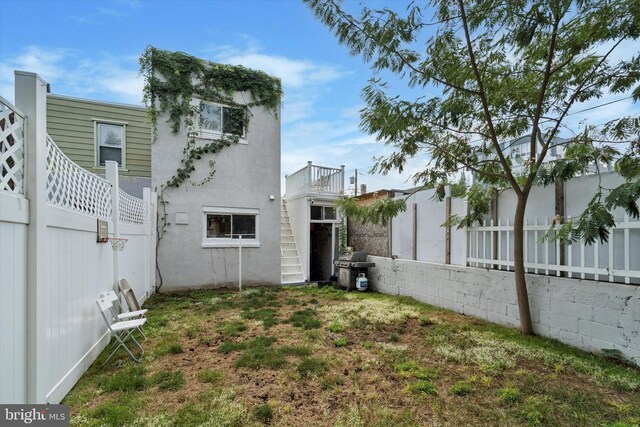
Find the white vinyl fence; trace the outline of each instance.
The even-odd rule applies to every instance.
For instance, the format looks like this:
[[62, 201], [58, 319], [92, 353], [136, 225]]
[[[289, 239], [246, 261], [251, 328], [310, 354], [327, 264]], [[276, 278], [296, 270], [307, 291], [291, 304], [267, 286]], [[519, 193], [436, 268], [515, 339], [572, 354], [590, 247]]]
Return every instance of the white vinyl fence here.
[[[525, 215], [524, 236], [524, 258], [527, 273], [629, 284], [640, 284], [640, 221], [632, 219], [619, 208], [613, 214], [616, 226], [611, 228], [607, 242], [590, 245], [580, 241], [564, 245], [549, 239], [543, 241], [543, 235], [552, 228], [556, 204], [560, 203], [567, 219], [575, 219], [581, 214], [589, 200], [594, 196], [596, 186], [600, 183], [606, 188], [613, 188], [623, 181], [617, 173], [607, 172], [599, 176], [591, 175], [581, 176], [565, 183], [561, 201], [557, 201], [554, 187], [536, 187], [532, 190]], [[424, 190], [411, 195], [407, 200], [407, 210], [392, 220], [392, 255], [401, 259], [513, 271], [513, 247], [514, 243], [513, 222], [516, 200], [512, 191], [504, 191], [497, 200], [496, 220], [486, 219], [483, 223], [464, 230], [451, 229], [449, 234], [442, 225], [446, 220], [447, 214], [446, 203], [433, 200], [433, 190]], [[450, 213], [464, 216], [467, 206], [463, 199], [451, 199]]]
[[[636, 256], [632, 256], [632, 232], [635, 238], [633, 247], [637, 248], [637, 234], [640, 230], [640, 221], [631, 221], [627, 215], [620, 221], [616, 222], [616, 227], [611, 230], [608, 242], [589, 245], [577, 242], [562, 248], [559, 242], [549, 240], [541, 241], [542, 237], [552, 226], [548, 216], [542, 221], [535, 217], [532, 224], [527, 218], [524, 228], [524, 247], [525, 271], [529, 273], [560, 276], [565, 271], [565, 277], [625, 283], [638, 283], [640, 272], [637, 265], [640, 252], [636, 249]], [[493, 222], [469, 229], [469, 255], [467, 259], [470, 266], [489, 268], [496, 265], [498, 269], [513, 270], [513, 227], [508, 219], [504, 225], [499, 219], [496, 226]], [[564, 249], [566, 258], [564, 266], [561, 262], [560, 252]], [[496, 243], [492, 237], [495, 232], [497, 236]], [[497, 257], [493, 258], [492, 253], [497, 253]]]
[[[16, 108], [0, 98], [0, 248], [0, 349], [0, 403], [59, 403], [108, 342], [108, 334], [95, 302], [99, 293], [115, 288], [118, 279], [126, 277], [139, 299], [144, 300], [154, 289], [155, 231], [151, 220], [155, 217], [155, 196], [146, 188], [143, 201], [120, 191], [118, 184], [117, 163], [108, 163], [106, 180], [88, 172], [72, 162], [46, 134], [46, 83], [36, 74], [16, 72]], [[97, 220], [107, 221], [110, 236], [128, 238], [123, 252], [114, 252], [109, 243], [97, 243]]]

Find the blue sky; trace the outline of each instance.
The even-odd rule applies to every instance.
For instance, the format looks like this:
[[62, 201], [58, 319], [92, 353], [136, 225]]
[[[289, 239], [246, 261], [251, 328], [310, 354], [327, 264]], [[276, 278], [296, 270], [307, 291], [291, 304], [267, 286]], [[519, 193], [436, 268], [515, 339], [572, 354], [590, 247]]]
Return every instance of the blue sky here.
[[[0, 95], [13, 101], [13, 69], [36, 72], [50, 82], [54, 93], [110, 101], [141, 104], [142, 81], [138, 76], [138, 59], [147, 45], [169, 50], [180, 50], [211, 61], [238, 64], [265, 71], [282, 79], [285, 92], [282, 115], [282, 174], [290, 173], [304, 166], [308, 160], [321, 165], [336, 167], [345, 164], [348, 177], [357, 169], [366, 174], [359, 177], [359, 182], [368, 184], [368, 189], [412, 187], [409, 175], [428, 159], [424, 155], [411, 161], [405, 174], [392, 173], [384, 177], [367, 175], [373, 156], [389, 155], [390, 149], [359, 130], [359, 110], [364, 106], [360, 93], [371, 73], [358, 57], [351, 57], [346, 47], [338, 45], [334, 35], [315, 18], [308, 7], [296, 0], [213, 0], [209, 1], [117, 0], [94, 1], [22, 0], [3, 0], [0, 18]], [[577, 130], [583, 119], [598, 124], [620, 115], [640, 112], [640, 107], [626, 100], [611, 105], [571, 116], [568, 123]], [[623, 97], [617, 94], [576, 107], [575, 111]], [[385, 2], [368, 0], [367, 4], [380, 5]], [[630, 44], [627, 49], [638, 50]]]

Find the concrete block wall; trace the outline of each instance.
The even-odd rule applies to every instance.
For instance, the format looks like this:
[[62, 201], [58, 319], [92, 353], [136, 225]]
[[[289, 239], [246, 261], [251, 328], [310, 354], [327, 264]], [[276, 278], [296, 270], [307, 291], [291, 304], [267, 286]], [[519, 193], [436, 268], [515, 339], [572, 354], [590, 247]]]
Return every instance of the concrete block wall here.
[[[635, 364], [640, 366], [640, 286], [537, 275], [527, 275], [529, 298], [534, 330], [536, 334], [552, 338], [587, 351], [598, 352], [604, 349], [617, 349]], [[509, 272], [380, 257], [368, 257], [377, 266], [369, 269], [368, 275], [370, 287], [377, 291], [389, 294], [409, 296], [426, 303], [507, 326], [519, 327], [519, 317], [513, 272]]]

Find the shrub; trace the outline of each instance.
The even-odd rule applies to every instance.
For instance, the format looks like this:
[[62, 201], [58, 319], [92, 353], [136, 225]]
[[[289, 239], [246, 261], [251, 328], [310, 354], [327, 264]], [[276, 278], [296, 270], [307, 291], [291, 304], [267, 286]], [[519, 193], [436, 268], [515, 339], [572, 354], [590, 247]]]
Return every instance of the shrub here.
[[518, 388], [512, 386], [508, 386], [497, 391], [497, 396], [500, 401], [506, 403], [512, 403], [517, 402], [520, 398], [520, 392]]

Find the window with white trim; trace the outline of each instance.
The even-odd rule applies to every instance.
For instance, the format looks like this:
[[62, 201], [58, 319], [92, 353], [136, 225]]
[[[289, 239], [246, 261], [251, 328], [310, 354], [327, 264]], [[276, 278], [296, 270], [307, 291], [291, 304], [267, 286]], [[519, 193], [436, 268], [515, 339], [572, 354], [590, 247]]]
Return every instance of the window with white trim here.
[[209, 134], [223, 134], [221, 133], [236, 135], [242, 138], [245, 136], [244, 119], [247, 112], [246, 108], [242, 107], [231, 107], [204, 101], [200, 101], [200, 126], [201, 134], [204, 138]]
[[259, 246], [259, 210], [255, 209], [203, 207], [203, 247], [215, 247], [236, 246], [239, 244], [240, 236], [242, 236], [242, 246], [255, 247]]
[[98, 166], [105, 166], [105, 161], [116, 161], [121, 168], [124, 164], [125, 129], [125, 124], [123, 124], [96, 122], [97, 165]]
[[332, 221], [336, 220], [336, 214], [335, 207], [329, 206], [311, 205], [310, 214], [310, 220], [328, 221]]

